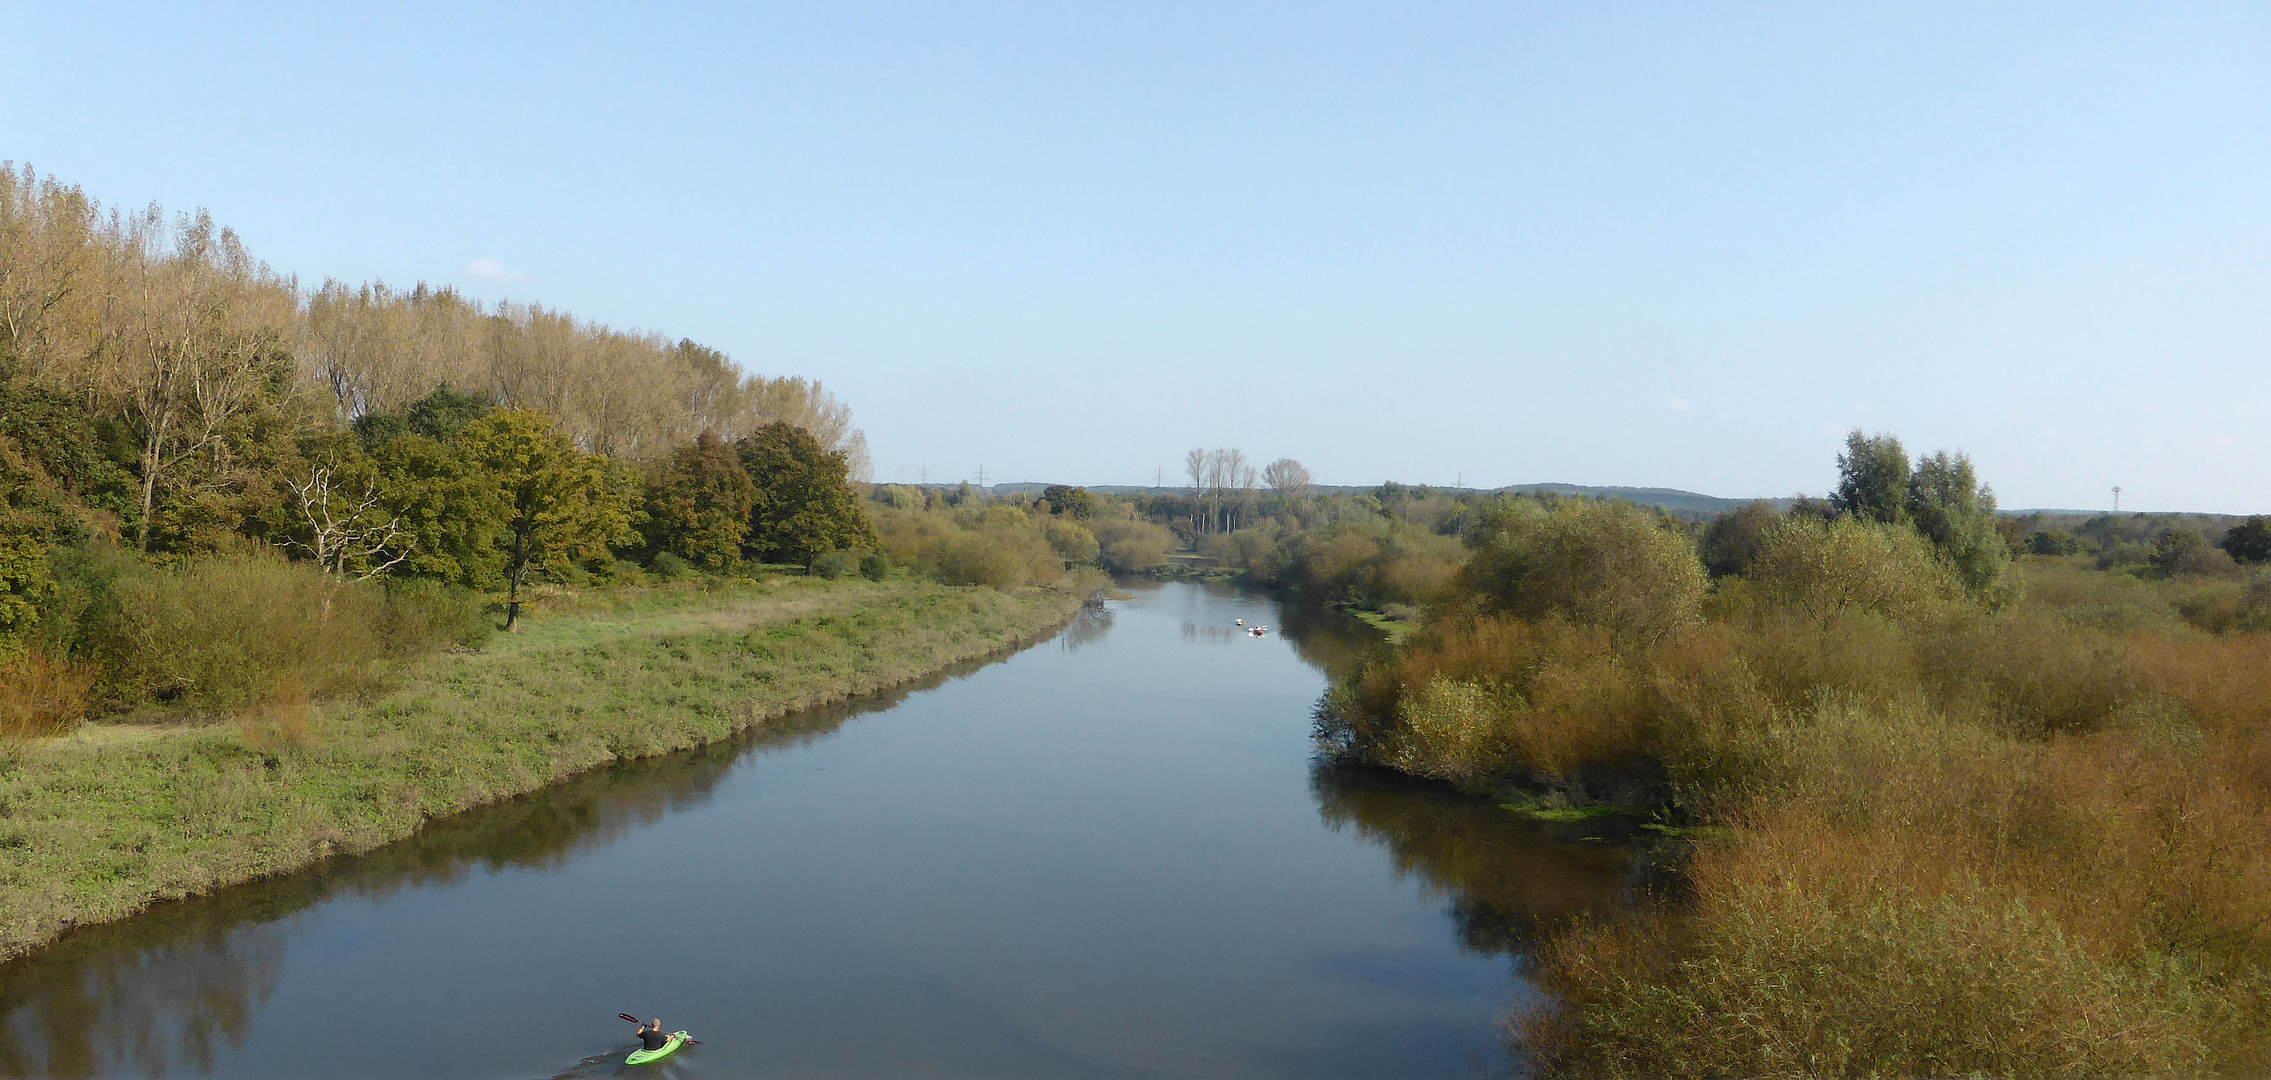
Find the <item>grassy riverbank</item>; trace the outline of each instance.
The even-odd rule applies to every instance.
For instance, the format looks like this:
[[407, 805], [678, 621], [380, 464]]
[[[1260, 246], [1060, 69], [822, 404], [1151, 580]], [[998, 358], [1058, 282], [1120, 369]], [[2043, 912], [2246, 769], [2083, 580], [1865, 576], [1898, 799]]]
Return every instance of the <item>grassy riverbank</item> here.
[[730, 585], [695, 585], [569, 598], [479, 651], [431, 657], [397, 674], [369, 698], [259, 714], [226, 725], [105, 724], [0, 757], [0, 959], [19, 954], [77, 925], [123, 918], [151, 904], [297, 868], [335, 853], [366, 850], [409, 835], [434, 818], [532, 790], [602, 764], [700, 745], [797, 709], [869, 693], [1035, 638], [1062, 623], [1079, 605], [1075, 590], [953, 588], [921, 582], [787, 578]]

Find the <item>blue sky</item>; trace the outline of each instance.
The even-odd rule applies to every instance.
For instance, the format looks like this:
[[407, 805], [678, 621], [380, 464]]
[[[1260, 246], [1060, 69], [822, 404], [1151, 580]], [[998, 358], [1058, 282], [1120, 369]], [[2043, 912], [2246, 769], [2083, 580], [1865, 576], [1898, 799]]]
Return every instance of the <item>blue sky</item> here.
[[273, 265], [304, 279], [431, 281], [714, 344], [755, 372], [817, 376], [855, 407], [881, 480], [987, 478], [1145, 484], [1196, 445], [1303, 459], [1324, 482], [1564, 482], [1672, 486], [1731, 496], [1825, 490], [1843, 431], [1857, 425], [1972, 454], [2007, 506], [2103, 507], [2120, 483], [2124, 508], [2271, 512], [2271, 9], [2261, 4], [1209, 4], [1187, 4], [251, 7], [41, 5], [14, 10], [0, 45], [0, 155], [81, 184], [106, 203], [209, 209]]

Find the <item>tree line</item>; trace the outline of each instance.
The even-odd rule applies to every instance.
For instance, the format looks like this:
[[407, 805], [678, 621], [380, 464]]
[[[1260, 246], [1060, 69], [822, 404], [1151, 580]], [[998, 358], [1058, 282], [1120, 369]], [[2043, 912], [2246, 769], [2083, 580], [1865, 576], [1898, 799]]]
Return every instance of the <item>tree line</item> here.
[[578, 450], [636, 464], [654, 460], [709, 430], [730, 441], [776, 420], [802, 428], [846, 457], [856, 478], [867, 471], [864, 437], [852, 426], [848, 409], [809, 379], [744, 375], [721, 353], [693, 342], [613, 329], [538, 305], [501, 303], [487, 308], [447, 288], [327, 283], [310, 291], [252, 257], [235, 235], [202, 212], [169, 218], [160, 208], [107, 211], [78, 188], [23, 168], [0, 167], [0, 359], [15, 376], [64, 391], [103, 423], [110, 455], [125, 456], [134, 489], [123, 527], [143, 551], [196, 543], [179, 522], [185, 503], [247, 488], [246, 461], [266, 465], [279, 451], [254, 445], [278, 432], [354, 424], [371, 414], [397, 413], [445, 385], [503, 408], [538, 411]]
[[[481, 305], [450, 290], [327, 283], [311, 291], [264, 265], [210, 215], [105, 209], [74, 185], [0, 165], [0, 729], [14, 712], [67, 710], [72, 680], [94, 684], [161, 661], [134, 650], [182, 650], [171, 611], [223, 603], [211, 591], [227, 581], [332, 614], [405, 626], [438, 618], [469, 626], [487, 594], [501, 594], [509, 628], [530, 581], [608, 580], [681, 566], [720, 569], [745, 560], [806, 563], [834, 551], [873, 547], [872, 528], [852, 484], [866, 473], [864, 440], [845, 405], [806, 378], [747, 376], [715, 348], [610, 328], [533, 304]], [[279, 645], [322, 637], [289, 620], [270, 620]], [[291, 573], [239, 564], [289, 556]]]

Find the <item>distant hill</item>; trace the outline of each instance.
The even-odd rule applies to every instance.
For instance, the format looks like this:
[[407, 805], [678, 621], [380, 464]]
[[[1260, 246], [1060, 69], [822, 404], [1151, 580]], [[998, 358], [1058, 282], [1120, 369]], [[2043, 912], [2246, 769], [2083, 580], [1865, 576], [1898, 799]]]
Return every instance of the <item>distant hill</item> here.
[[[1722, 497], [1669, 488], [1579, 485], [1558, 483], [1534, 483], [1487, 489], [1452, 489], [1484, 494], [1511, 493], [1536, 493], [1586, 497], [1612, 497], [1664, 510], [1682, 517], [1701, 521], [1750, 501], [1764, 501], [1780, 510], [1789, 508], [1792, 498], [1747, 499]], [[2000, 516], [2085, 520], [2107, 515], [2105, 510], [2014, 508], [1999, 511]], [[1090, 491], [1121, 496], [1186, 493], [1189, 489], [1179, 486], [1089, 485]], [[2244, 519], [2247, 515], [2165, 512], [2125, 512], [2119, 517], [2196, 518], [2208, 523]], [[989, 490], [998, 495], [1038, 493], [1050, 485], [1037, 482], [993, 484]], [[1320, 493], [1346, 494], [1377, 491], [1377, 485], [1316, 485]], [[947, 488], [955, 485], [937, 484], [928, 486]]]
[[1765, 501], [1779, 509], [1787, 507], [1791, 500], [1786, 498], [1758, 500], [1718, 497], [1676, 489], [1577, 485], [1553, 483], [1541, 483], [1497, 488], [1494, 492], [1552, 494], [1588, 497], [1608, 497], [1621, 499], [1645, 506], [1660, 508], [1684, 517], [1707, 518], [1752, 501]]
[[[1458, 489], [1484, 494], [1509, 493], [1534, 493], [1589, 497], [1609, 497], [1622, 499], [1641, 505], [1660, 508], [1683, 517], [1703, 519], [1753, 500], [1712, 496], [1678, 489], [1540, 483], [1508, 486], [1494, 489]], [[1117, 485], [1089, 485], [1090, 490], [1109, 495], [1181, 494], [1189, 489], [1180, 486], [1160, 487]], [[1039, 481], [993, 484], [988, 491], [997, 495], [1038, 493], [1050, 485]], [[1376, 491], [1377, 485], [1317, 485], [1316, 490], [1323, 493], [1349, 494]], [[1778, 507], [1787, 506], [1789, 499], [1764, 500]]]

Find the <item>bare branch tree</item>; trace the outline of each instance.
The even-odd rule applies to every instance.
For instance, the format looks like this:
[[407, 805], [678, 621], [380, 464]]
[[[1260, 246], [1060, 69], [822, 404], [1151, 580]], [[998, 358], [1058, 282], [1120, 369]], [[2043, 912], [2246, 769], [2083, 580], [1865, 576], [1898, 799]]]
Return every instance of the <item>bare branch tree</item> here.
[[1281, 458], [1264, 468], [1263, 479], [1274, 492], [1283, 498], [1296, 499], [1306, 496], [1311, 488], [1311, 477], [1309, 471], [1299, 462], [1290, 458]]
[[383, 561], [369, 564], [355, 573], [359, 581], [383, 574], [409, 556], [408, 545], [397, 546], [402, 537], [399, 517], [385, 514], [375, 491], [364, 491], [359, 498], [348, 499], [342, 491], [336, 468], [325, 464], [313, 467], [305, 480], [285, 480], [291, 494], [291, 506], [307, 529], [306, 538], [286, 538], [283, 546], [305, 550], [325, 572], [346, 576], [349, 563], [391, 555]]

